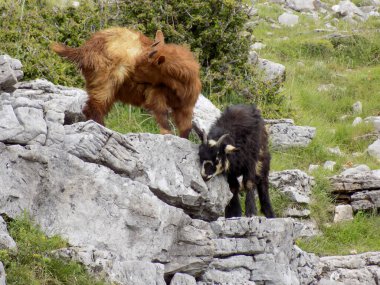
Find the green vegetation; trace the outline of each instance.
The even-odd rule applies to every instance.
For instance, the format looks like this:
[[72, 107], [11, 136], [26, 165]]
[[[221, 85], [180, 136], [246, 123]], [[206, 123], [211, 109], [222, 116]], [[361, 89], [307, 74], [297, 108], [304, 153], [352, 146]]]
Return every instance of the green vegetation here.
[[17, 244], [17, 251], [7, 250], [0, 250], [0, 259], [4, 264], [7, 275], [7, 284], [28, 285], [38, 285], [42, 284], [57, 285], [104, 285], [108, 283], [90, 277], [83, 266], [75, 262], [67, 262], [54, 257], [50, 252], [67, 246], [67, 242], [57, 236], [48, 237], [36, 226], [31, 221], [28, 215], [25, 214], [19, 218], [8, 223], [9, 232]]
[[309, 252], [313, 252], [319, 255], [341, 255], [366, 252], [369, 251], [380, 251], [380, 240], [378, 235], [380, 226], [380, 219], [378, 216], [361, 213], [358, 213], [352, 222], [345, 222], [337, 224], [323, 226], [322, 229], [323, 235], [307, 239], [299, 240], [297, 243], [301, 248]]

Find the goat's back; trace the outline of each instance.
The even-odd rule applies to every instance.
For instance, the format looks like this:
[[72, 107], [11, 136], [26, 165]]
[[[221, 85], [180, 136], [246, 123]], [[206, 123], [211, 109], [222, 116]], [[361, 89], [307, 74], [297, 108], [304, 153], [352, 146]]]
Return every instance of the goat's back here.
[[229, 135], [224, 141], [231, 144], [240, 150], [230, 156], [231, 166], [236, 173], [242, 174], [242, 171], [251, 165], [251, 162], [259, 160], [260, 153], [266, 153], [268, 148], [268, 141], [264, 121], [261, 116], [261, 112], [253, 105], [236, 105], [228, 107], [221, 116], [214, 124], [209, 132], [208, 139], [218, 140], [223, 135], [228, 133]]
[[68, 47], [62, 44], [53, 43], [51, 46], [52, 50], [61, 56], [73, 62], [85, 73], [101, 71], [107, 69], [113, 69], [114, 74], [120, 73], [121, 76], [125, 76], [132, 73], [135, 65], [136, 59], [143, 51], [144, 48], [150, 45], [153, 41], [143, 35], [139, 32], [125, 28], [119, 27], [115, 27], [95, 32], [84, 44], [77, 48]]

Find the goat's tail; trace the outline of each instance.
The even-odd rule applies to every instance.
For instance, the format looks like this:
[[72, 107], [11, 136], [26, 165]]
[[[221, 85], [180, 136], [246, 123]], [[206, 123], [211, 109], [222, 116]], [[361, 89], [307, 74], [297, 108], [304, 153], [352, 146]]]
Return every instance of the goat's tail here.
[[50, 48], [60, 56], [66, 59], [80, 67], [82, 66], [82, 53], [80, 48], [72, 48], [60, 43], [51, 43]]

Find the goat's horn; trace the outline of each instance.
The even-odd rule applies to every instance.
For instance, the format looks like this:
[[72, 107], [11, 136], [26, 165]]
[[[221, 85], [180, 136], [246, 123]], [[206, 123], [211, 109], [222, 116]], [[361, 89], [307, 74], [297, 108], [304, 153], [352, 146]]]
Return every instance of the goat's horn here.
[[154, 47], [158, 45], [161, 41], [157, 41], [155, 42], [150, 46], [153, 47]]
[[216, 144], [217, 146], [221, 146], [220, 145], [224, 139], [228, 136], [229, 136], [229, 134], [225, 134], [221, 136], [218, 140]]
[[203, 128], [202, 134], [203, 132], [203, 143], [206, 144], [207, 144], [207, 134], [205, 130]]
[[153, 57], [153, 55], [157, 53], [157, 50], [153, 50], [155, 51], [151, 51], [148, 55], [149, 58]]

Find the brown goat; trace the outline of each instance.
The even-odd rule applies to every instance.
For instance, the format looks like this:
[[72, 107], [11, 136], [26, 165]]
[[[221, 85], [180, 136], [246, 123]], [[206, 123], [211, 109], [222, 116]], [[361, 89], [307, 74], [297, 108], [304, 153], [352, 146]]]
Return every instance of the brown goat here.
[[182, 46], [164, 43], [164, 37], [161, 31], [157, 31], [155, 43], [149, 38], [138, 32], [126, 28], [116, 27], [97, 32], [79, 48], [72, 48], [55, 42], [51, 46], [52, 50], [61, 56], [76, 64], [82, 72], [86, 82], [86, 87], [89, 98], [83, 110], [86, 117], [104, 125], [104, 116], [108, 114], [115, 101], [120, 101], [124, 103], [142, 107], [151, 110], [160, 128], [160, 133], [164, 134], [171, 133], [168, 117], [169, 110], [172, 110], [175, 123], [179, 131], [180, 136], [187, 138], [191, 130], [193, 109], [201, 90], [201, 84], [199, 76], [199, 65], [190, 50]]

